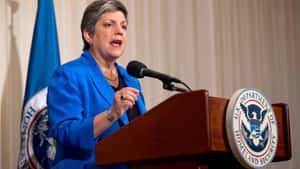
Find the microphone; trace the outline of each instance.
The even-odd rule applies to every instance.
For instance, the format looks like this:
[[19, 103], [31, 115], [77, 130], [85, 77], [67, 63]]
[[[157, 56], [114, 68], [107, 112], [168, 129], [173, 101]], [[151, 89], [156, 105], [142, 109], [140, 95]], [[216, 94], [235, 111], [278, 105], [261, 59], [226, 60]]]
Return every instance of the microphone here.
[[155, 70], [148, 69], [146, 65], [138, 61], [132, 61], [128, 63], [127, 67], [127, 71], [130, 75], [135, 77], [138, 78], [142, 78], [145, 76], [156, 78], [160, 80], [164, 83], [172, 83], [170, 82], [182, 83], [179, 79], [169, 76], [165, 74], [154, 71]]

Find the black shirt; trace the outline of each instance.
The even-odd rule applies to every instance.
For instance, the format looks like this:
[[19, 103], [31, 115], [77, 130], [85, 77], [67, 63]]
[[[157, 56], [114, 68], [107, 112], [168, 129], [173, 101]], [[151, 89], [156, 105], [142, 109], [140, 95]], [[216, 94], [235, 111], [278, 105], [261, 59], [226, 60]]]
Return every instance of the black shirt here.
[[[140, 112], [138, 107], [136, 103], [135, 103], [133, 107], [128, 109], [127, 112], [128, 120], [131, 121], [140, 115]], [[112, 88], [113, 88], [115, 92], [125, 87], [127, 87], [127, 86], [124, 81], [119, 72], [118, 70], [119, 82], [119, 84], [117, 88], [116, 88], [112, 86]]]

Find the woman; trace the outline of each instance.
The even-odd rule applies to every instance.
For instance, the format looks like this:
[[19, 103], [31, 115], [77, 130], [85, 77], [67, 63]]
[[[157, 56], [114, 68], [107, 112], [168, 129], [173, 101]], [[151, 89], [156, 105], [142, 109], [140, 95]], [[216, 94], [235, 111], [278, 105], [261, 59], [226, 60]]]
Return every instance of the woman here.
[[[95, 144], [121, 127], [139, 115], [146, 112], [144, 101], [140, 85], [137, 79], [129, 75], [124, 68], [118, 65], [116, 61], [123, 53], [126, 47], [127, 35], [127, 10], [125, 6], [117, 0], [96, 0], [87, 7], [82, 18], [81, 27], [82, 36], [84, 43], [84, 52], [81, 57], [62, 66], [57, 70], [52, 79], [48, 88], [48, 95], [47, 99], [49, 118], [49, 126], [53, 136], [56, 140], [57, 144], [57, 150], [56, 159], [62, 159], [55, 163], [54, 168], [86, 168], [96, 168], [94, 150]], [[108, 168], [127, 168], [127, 165], [115, 165]]]

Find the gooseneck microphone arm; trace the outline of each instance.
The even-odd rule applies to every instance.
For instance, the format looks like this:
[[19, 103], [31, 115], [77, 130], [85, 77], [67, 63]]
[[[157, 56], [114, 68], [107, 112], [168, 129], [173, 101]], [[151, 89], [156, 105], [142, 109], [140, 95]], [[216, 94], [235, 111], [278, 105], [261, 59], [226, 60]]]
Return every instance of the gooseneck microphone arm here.
[[170, 91], [185, 92], [187, 92], [187, 90], [179, 87], [174, 86], [172, 83], [164, 83], [163, 81], [163, 88]]
[[[191, 88], [179, 79], [169, 76], [165, 74], [154, 71], [147, 68], [143, 63], [136, 61], [131, 61], [127, 66], [127, 72], [131, 75], [137, 78], [142, 78], [145, 76], [151, 77], [154, 78], [161, 80], [163, 84], [163, 88], [167, 90], [174, 91], [182, 92], [191, 91]], [[188, 90], [178, 87], [177, 87], [171, 83], [175, 82], [173, 83], [179, 83], [185, 86]]]
[[169, 76], [165, 74], [160, 73], [153, 70], [151, 70], [147, 68], [142, 68], [140, 71], [140, 73], [144, 76], [146, 76], [158, 79], [162, 81], [164, 83], [168, 83], [173, 82], [180, 83], [181, 81], [179, 79]]

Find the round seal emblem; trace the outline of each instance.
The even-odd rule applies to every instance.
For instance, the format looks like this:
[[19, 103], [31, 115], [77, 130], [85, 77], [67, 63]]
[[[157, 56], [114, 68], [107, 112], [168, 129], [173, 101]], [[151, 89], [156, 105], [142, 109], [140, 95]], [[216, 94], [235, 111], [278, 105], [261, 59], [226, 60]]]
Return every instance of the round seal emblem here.
[[226, 114], [226, 129], [228, 141], [231, 149], [234, 155], [237, 159], [244, 167], [249, 168], [264, 168], [271, 163], [276, 153], [278, 141], [278, 133], [276, 117], [271, 105], [267, 99], [262, 92], [256, 89], [248, 88], [238, 90], [234, 93], [229, 102]]
[[54, 138], [48, 136], [49, 132], [48, 126], [47, 121], [48, 123], [48, 115], [46, 99], [48, 90], [44, 88], [36, 94], [29, 99], [24, 108], [22, 117], [21, 126], [21, 147], [19, 157], [18, 168], [24, 168], [22, 169], [32, 168], [36, 169], [49, 168], [49, 163], [51, 163], [55, 160], [56, 150], [56, 142]]

